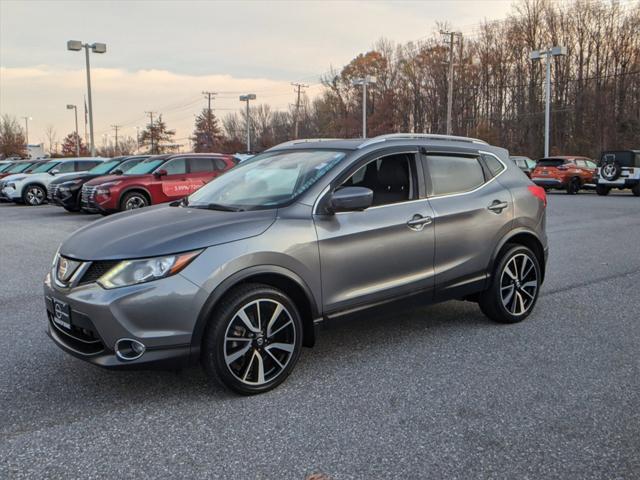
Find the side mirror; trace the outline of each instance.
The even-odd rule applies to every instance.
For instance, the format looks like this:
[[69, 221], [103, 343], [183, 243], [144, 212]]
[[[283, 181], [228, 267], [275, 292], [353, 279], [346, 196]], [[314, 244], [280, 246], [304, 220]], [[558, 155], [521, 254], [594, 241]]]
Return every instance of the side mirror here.
[[371, 206], [373, 201], [373, 192], [371, 189], [364, 187], [356, 187], [352, 186], [342, 188], [334, 192], [331, 197], [329, 207], [332, 212], [351, 211], [361, 211]]
[[60, 170], [58, 169], [54, 169], [49, 172], [49, 173], [54, 176], [60, 172]]
[[164, 169], [160, 169], [154, 173], [155, 176], [159, 178], [160, 177], [168, 175], [168, 172]]
[[122, 175], [124, 173], [123, 170], [119, 169], [115, 169], [112, 173], [114, 175]]

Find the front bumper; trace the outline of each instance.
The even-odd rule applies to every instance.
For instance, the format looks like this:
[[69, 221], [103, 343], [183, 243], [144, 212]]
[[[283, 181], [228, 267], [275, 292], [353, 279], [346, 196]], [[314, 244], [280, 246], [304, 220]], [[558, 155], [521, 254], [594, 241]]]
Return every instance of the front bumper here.
[[58, 187], [59, 188], [51, 188], [49, 192], [48, 199], [50, 203], [70, 209], [79, 209], [79, 202], [80, 188], [71, 189]]
[[[204, 291], [179, 274], [149, 283], [107, 290], [94, 283], [79, 286], [69, 289], [59, 287], [52, 279], [52, 273], [48, 273], [44, 283], [44, 293], [47, 317], [47, 332], [55, 344], [73, 356], [102, 367], [116, 368], [183, 367], [198, 356], [199, 349], [191, 345], [192, 336], [198, 316], [207, 298]], [[123, 360], [115, 355], [115, 343], [122, 338], [134, 339], [144, 344], [147, 349], [142, 356], [134, 360]], [[68, 323], [55, 321], [56, 311], [53, 299], [68, 305], [69, 311]]]
[[0, 192], [0, 198], [5, 201], [18, 201], [22, 199], [20, 191], [17, 188], [5, 186]]

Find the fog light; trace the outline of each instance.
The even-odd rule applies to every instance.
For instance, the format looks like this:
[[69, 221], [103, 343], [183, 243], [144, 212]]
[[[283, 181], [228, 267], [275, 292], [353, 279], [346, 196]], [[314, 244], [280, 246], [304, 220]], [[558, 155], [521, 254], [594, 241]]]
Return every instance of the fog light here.
[[117, 341], [114, 348], [117, 357], [122, 360], [129, 361], [137, 359], [141, 357], [144, 353], [146, 349], [145, 345], [140, 342], [136, 340], [124, 338]]

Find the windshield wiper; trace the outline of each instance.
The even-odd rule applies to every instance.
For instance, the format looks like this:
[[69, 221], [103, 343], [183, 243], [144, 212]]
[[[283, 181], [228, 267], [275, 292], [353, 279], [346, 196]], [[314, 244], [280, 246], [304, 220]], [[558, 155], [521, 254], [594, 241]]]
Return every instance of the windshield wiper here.
[[214, 203], [208, 203], [210, 204], [196, 205], [189, 205], [190, 208], [196, 208], [213, 210], [233, 212], [237, 212], [246, 211], [242, 208], [236, 207]]

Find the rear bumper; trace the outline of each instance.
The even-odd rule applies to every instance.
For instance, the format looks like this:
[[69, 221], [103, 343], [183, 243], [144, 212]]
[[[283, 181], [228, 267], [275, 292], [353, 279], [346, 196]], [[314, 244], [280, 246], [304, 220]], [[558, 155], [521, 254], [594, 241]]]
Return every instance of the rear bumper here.
[[565, 186], [565, 183], [559, 179], [553, 178], [532, 177], [531, 179], [536, 185], [547, 188], [561, 188]]

